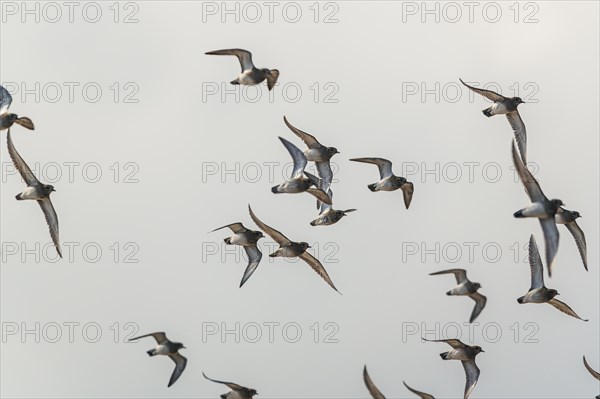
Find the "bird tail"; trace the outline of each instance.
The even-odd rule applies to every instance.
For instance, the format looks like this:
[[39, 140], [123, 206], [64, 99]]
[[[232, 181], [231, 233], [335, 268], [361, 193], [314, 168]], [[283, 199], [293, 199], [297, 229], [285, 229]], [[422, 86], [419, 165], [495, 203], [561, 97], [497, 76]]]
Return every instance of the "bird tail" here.
[[238, 79], [236, 79], [232, 81], [229, 83], [233, 85], [238, 85], [240, 84]]
[[229, 237], [227, 238], [225, 238], [224, 241], [227, 245], [231, 245], [231, 238]]
[[525, 216], [523, 215], [523, 211], [522, 209], [520, 210], [516, 212], [515, 212], [513, 216], [516, 218], [524, 218]]
[[154, 353], [154, 349], [150, 349], [152, 350], [148, 350], [146, 353], [150, 356], [151, 356], [151, 357], [155, 355]]
[[447, 359], [448, 355], [449, 352], [442, 352], [444, 353], [440, 353], [440, 357], [444, 360], [449, 360]]
[[524, 296], [523, 296], [519, 298], [518, 297], [517, 302], [520, 304], [522, 304], [524, 300]]
[[448, 291], [447, 290], [446, 295], [451, 296], [452, 295], [452, 291]]
[[224, 394], [220, 395], [220, 398], [223, 399], [227, 399], [228, 394]]
[[21, 195], [22, 194], [18, 194], [14, 197], [18, 200], [22, 200]]
[[371, 184], [370, 183], [367, 187], [371, 190], [369, 191], [375, 192], [376, 190], [377, 184], [375, 183]]
[[273, 186], [271, 190], [273, 194], [274, 193], [276, 194], [279, 193], [278, 188], [279, 188], [278, 184], [277, 186]]
[[482, 109], [482, 113], [486, 116], [489, 117], [493, 116], [493, 115], [491, 111], [491, 107], [488, 108], [483, 110]]
[[269, 73], [266, 78], [267, 80], [267, 84], [269, 91], [272, 90], [276, 83], [279, 76], [279, 71], [276, 69], [272, 69]]

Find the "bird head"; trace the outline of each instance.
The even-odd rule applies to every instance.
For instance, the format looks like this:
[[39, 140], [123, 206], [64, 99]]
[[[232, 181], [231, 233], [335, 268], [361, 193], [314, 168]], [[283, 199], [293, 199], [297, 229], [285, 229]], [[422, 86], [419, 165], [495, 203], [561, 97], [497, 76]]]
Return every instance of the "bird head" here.
[[576, 219], [582, 217], [580, 213], [577, 211], [572, 211], [572, 214], [575, 220]]
[[311, 248], [311, 246], [306, 242], [300, 242], [299, 245], [303, 250], [305, 250], [309, 248]]
[[331, 155], [337, 154], [340, 153], [335, 147], [328, 147], [327, 150]]
[[518, 104], [525, 103], [525, 101], [524, 101], [519, 97], [514, 97], [513, 100]]
[[551, 296], [553, 298], [558, 295], [560, 295], [557, 290], [553, 289], [549, 289], [548, 292]]
[[474, 346], [472, 347], [477, 354], [482, 352], [486, 352], [479, 346]]
[[252, 231], [253, 235], [256, 239], [257, 240], [261, 238], [264, 238], [264, 234], [260, 231]]
[[563, 200], [557, 199], [552, 199], [551, 201], [555, 206], [559, 207], [565, 205], [562, 201]]
[[52, 192], [56, 191], [52, 185], [43, 185], [42, 187], [44, 194], [48, 195]]

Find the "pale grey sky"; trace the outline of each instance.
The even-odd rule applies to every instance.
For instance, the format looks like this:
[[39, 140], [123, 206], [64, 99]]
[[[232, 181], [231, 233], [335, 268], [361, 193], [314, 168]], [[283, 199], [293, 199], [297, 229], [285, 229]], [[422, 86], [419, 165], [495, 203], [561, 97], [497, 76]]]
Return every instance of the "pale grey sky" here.
[[[203, 379], [202, 374], [256, 388], [262, 398], [367, 398], [361, 374], [365, 362], [375, 383], [389, 398], [411, 398], [401, 381], [441, 398], [463, 397], [464, 371], [457, 361], [442, 361], [437, 354], [448, 350], [445, 344], [421, 343], [420, 336], [453, 338], [459, 332], [464, 342], [480, 345], [486, 352], [476, 358], [482, 374], [471, 398], [590, 398], [600, 393], [600, 384], [582, 367], [583, 354], [597, 371], [600, 367], [598, 235], [599, 115], [599, 6], [597, 2], [520, 2], [431, 3], [414, 2], [231, 3], [214, 2], [76, 2], [72, 9], [62, 3], [1, 1], [0, 82], [13, 93], [12, 112], [31, 117], [37, 126], [33, 133], [18, 126], [12, 130], [15, 146], [41, 179], [56, 186], [52, 198], [59, 217], [64, 259], [57, 262], [39, 206], [13, 198], [25, 186], [11, 168], [2, 131], [1, 158], [1, 393], [3, 397], [215, 398], [227, 389]], [[588, 244], [589, 272], [585, 272], [572, 237], [562, 225], [555, 277], [545, 280], [587, 323], [571, 318], [546, 305], [520, 305], [515, 301], [530, 287], [525, 245], [533, 232], [543, 252], [543, 236], [537, 220], [516, 220], [511, 214], [529, 202], [520, 183], [515, 181], [510, 154], [511, 128], [504, 117], [484, 118], [485, 99], [471, 96], [458, 82], [458, 78], [526, 99], [519, 109], [528, 131], [528, 159], [547, 196], [561, 198], [569, 209], [580, 210]], [[317, 214], [312, 196], [273, 195], [269, 190], [288, 175], [290, 157], [276, 136], [283, 136], [303, 149], [303, 143], [283, 125], [283, 114], [296, 126], [342, 152], [334, 157], [336, 209], [358, 208], [335, 226], [310, 227]], [[221, 244], [228, 231], [206, 232], [237, 220], [254, 229], [246, 208], [249, 203], [260, 219], [297, 241], [310, 241], [342, 295], [337, 295], [306, 264], [266, 256], [274, 247], [270, 238], [259, 241], [264, 254], [261, 266], [241, 290], [237, 288], [246, 264], [240, 248], [226, 248]], [[280, 69], [279, 85], [269, 94], [266, 87], [242, 88], [228, 85], [240, 72], [236, 58], [203, 55], [207, 51], [235, 47], [252, 50], [256, 66]], [[378, 180], [376, 167], [348, 162], [348, 158], [377, 155], [392, 160], [396, 172], [414, 182], [415, 192], [410, 210], [404, 209], [401, 193], [371, 193], [365, 186]], [[175, 386], [166, 388], [174, 364], [166, 358], [149, 358], [144, 352], [155, 345], [151, 339], [126, 345], [127, 337], [160, 330], [186, 345], [187, 368]], [[453, 267], [466, 268], [471, 279], [481, 283], [489, 302], [471, 331], [467, 323], [473, 301], [444, 295], [455, 283], [451, 276], [430, 277], [427, 273]]]

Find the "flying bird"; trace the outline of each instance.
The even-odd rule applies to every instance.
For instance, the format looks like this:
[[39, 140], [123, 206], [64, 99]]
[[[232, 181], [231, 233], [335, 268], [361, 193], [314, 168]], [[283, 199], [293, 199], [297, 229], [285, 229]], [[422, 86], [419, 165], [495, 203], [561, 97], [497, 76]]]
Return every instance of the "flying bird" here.
[[62, 253], [59, 240], [59, 227], [58, 218], [50, 198], [52, 192], [56, 191], [52, 185], [42, 184], [34, 175], [29, 167], [21, 157], [14, 146], [11, 136], [10, 130], [8, 130], [7, 139], [7, 145], [10, 156], [14, 165], [27, 185], [26, 189], [21, 193], [15, 196], [17, 200], [36, 200], [40, 206], [45, 216], [46, 221], [49, 227], [50, 234], [58, 254], [62, 259]]
[[443, 342], [449, 344], [453, 349], [450, 351], [441, 353], [440, 357], [445, 360], [461, 360], [466, 376], [466, 384], [464, 394], [464, 399], [468, 398], [477, 384], [480, 373], [480, 371], [476, 364], [475, 359], [478, 354], [485, 351], [479, 346], [470, 346], [463, 343], [457, 339], [433, 340], [429, 340], [422, 338], [424, 341], [433, 342]]
[[431, 395], [414, 389], [409, 386], [403, 381], [403, 383], [407, 389], [418, 396], [422, 399], [435, 399], [434, 396]]
[[[325, 191], [319, 188], [321, 184], [320, 179], [313, 175], [305, 171], [307, 160], [305, 156], [300, 149], [286, 139], [279, 137], [279, 138], [292, 157], [294, 164], [293, 170], [290, 179], [279, 185], [272, 187], [271, 191], [276, 194], [281, 193], [298, 193], [307, 192], [316, 197], [321, 202], [331, 204], [331, 200]], [[313, 185], [318, 188], [312, 188]]]
[[[333, 209], [332, 206], [323, 202], [321, 205], [319, 216], [309, 224], [315, 226], [324, 226], [331, 225], [336, 223], [343, 217], [348, 213], [356, 211], [356, 209], [338, 210]], [[330, 189], [328, 195], [331, 200], [333, 199], [333, 193]]]
[[549, 277], [552, 273], [553, 263], [558, 250], [559, 238], [559, 234], [554, 217], [563, 203], [560, 199], [555, 199], [549, 200], [542, 191], [539, 184], [518, 155], [514, 143], [511, 146], [514, 166], [518, 173], [519, 177], [525, 188], [525, 190], [531, 201], [530, 205], [514, 213], [514, 217], [518, 218], [533, 217], [538, 218], [542, 228], [545, 240], [546, 256]]
[[531, 278], [531, 285], [527, 294], [517, 299], [518, 304], [531, 303], [548, 303], [560, 311], [568, 315], [584, 321], [588, 321], [579, 316], [566, 304], [554, 298], [560, 294], [554, 289], [547, 289], [544, 284], [542, 260], [540, 256], [535, 238], [534, 239], [533, 233], [530, 237], [529, 246], [529, 259]]
[[[319, 188], [326, 192], [328, 191], [333, 179], [333, 174], [330, 163], [330, 159], [340, 152], [334, 147], [327, 147], [323, 145], [313, 136], [291, 125], [284, 115], [284, 122], [289, 129], [295, 134], [307, 145], [308, 149], [304, 153], [307, 160], [311, 162], [315, 162], [318, 174], [321, 180]], [[317, 209], [321, 206], [317, 201]]]
[[518, 146], [521, 157], [524, 163], [527, 163], [526, 159], [527, 139], [526, 129], [518, 111], [518, 105], [525, 102], [519, 97], [505, 97], [492, 91], [483, 89], [479, 89], [469, 85], [460, 79], [461, 83], [473, 91], [494, 102], [489, 108], [483, 110], [482, 112], [488, 117], [499, 114], [505, 114], [513, 131], [515, 141]]
[[432, 273], [428, 275], [454, 274], [458, 285], [446, 293], [447, 295], [452, 296], [456, 295], [459, 296], [468, 296], [475, 301], [475, 305], [471, 314], [469, 321], [471, 324], [477, 318], [485, 306], [488, 299], [477, 291], [481, 288], [481, 284], [476, 282], [471, 282], [467, 277], [465, 269], [450, 269]]
[[239, 287], [241, 288], [254, 272], [257, 268], [262, 258], [262, 254], [257, 245], [258, 240], [264, 237], [263, 233], [259, 231], [253, 231], [246, 228], [240, 222], [231, 224], [212, 230], [212, 232], [225, 228], [229, 228], [234, 234], [230, 237], [224, 239], [224, 242], [228, 245], [238, 245], [244, 247], [245, 250], [248, 257], [248, 264]]
[[373, 399], [386, 399], [385, 397], [379, 390], [373, 382], [370, 377], [368, 373], [366, 365], [365, 365], [363, 369], [363, 376], [364, 382], [369, 392]]
[[584, 233], [575, 220], [581, 217], [580, 213], [576, 211], [570, 211], [564, 208], [560, 207], [555, 215], [555, 223], [565, 225], [566, 227], [572, 235], [575, 241], [581, 257], [583, 262], [584, 267], [586, 271], [588, 270], [587, 261], [587, 250], [586, 241]]
[[407, 210], [408, 209], [412, 200], [414, 189], [413, 183], [407, 181], [404, 177], [400, 177], [393, 174], [392, 169], [392, 164], [389, 160], [381, 158], [355, 158], [350, 160], [350, 161], [374, 164], [378, 167], [380, 175], [380, 181], [367, 186], [372, 192], [383, 191], [394, 191], [398, 189], [402, 189], [404, 201]]
[[241, 49], [223, 49], [204, 53], [208, 55], [232, 55], [237, 57], [241, 66], [241, 73], [236, 79], [230, 82], [232, 85], [256, 85], [262, 83], [266, 78], [269, 91], [273, 89], [279, 76], [279, 71], [276, 69], [271, 69], [265, 68], [259, 69], [254, 66], [251, 52]]
[[168, 383], [168, 387], [171, 387], [178, 379], [186, 368], [187, 359], [178, 352], [181, 349], [186, 349], [182, 343], [169, 341], [164, 332], [156, 332], [128, 339], [130, 341], [134, 341], [143, 338], [152, 336], [156, 340], [157, 344], [154, 348], [146, 352], [150, 357], [158, 355], [163, 355], [168, 357], [175, 362], [175, 368]]
[[[583, 356], [583, 360], [584, 364], [585, 367], [592, 376], [598, 380], [600, 380], [600, 373], [599, 373], [593, 369], [591, 367], [588, 363], [585, 357], [586, 356]], [[600, 399], [600, 395], [599, 395], [595, 397], [597, 398], [595, 399]]]
[[20, 117], [16, 114], [8, 112], [10, 106], [12, 102], [12, 97], [8, 91], [4, 87], [0, 86], [0, 130], [4, 130], [8, 129], [15, 123], [16, 123], [30, 130], [34, 130], [34, 125], [30, 118], [26, 117]]
[[273, 253], [268, 256], [273, 257], [290, 257], [288, 258], [298, 257], [304, 261], [336, 291], [339, 292], [333, 283], [327, 272], [321, 263], [308, 252], [306, 250], [311, 246], [305, 242], [295, 242], [290, 240], [277, 230], [265, 224], [256, 217], [249, 204], [249, 212], [252, 219], [259, 227], [263, 231], [279, 244], [279, 248]]
[[203, 372], [203, 376], [208, 380], [217, 383], [225, 385], [232, 390], [225, 394], [220, 395], [220, 399], [253, 399], [254, 396], [258, 394], [256, 390], [252, 389], [230, 382], [226, 382], [212, 379], [206, 376], [207, 375]]

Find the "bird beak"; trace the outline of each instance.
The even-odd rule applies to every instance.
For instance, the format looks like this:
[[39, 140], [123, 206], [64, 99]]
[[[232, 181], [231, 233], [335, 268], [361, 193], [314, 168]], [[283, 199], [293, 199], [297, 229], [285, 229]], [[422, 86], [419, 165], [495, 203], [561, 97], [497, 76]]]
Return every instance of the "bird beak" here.
[[485, 352], [482, 348], [481, 352]]
[[312, 248], [313, 247], [309, 245], [308, 248]]
[[183, 349], [188, 349], [184, 346], [182, 346]]
[[55, 192], [57, 191], [53, 188], [52, 191]]

